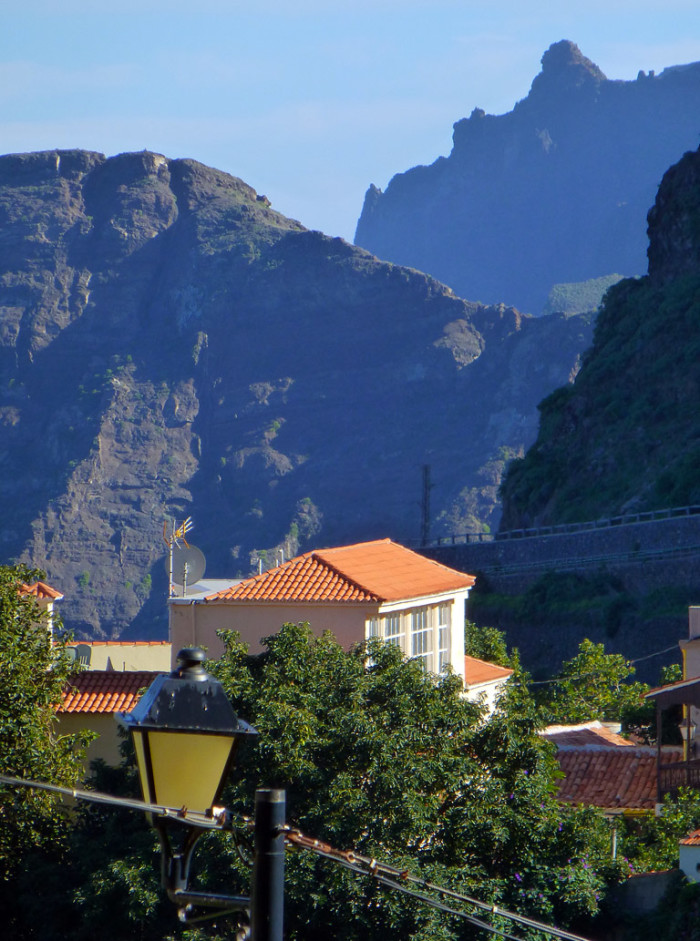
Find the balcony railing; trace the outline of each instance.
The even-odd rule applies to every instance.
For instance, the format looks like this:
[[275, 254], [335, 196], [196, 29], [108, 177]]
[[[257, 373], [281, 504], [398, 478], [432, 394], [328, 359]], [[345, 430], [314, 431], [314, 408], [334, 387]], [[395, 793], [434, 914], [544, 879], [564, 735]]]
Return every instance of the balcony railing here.
[[680, 787], [688, 787], [700, 790], [700, 758], [683, 761], [657, 765], [657, 772], [658, 801], [661, 802], [666, 794], [670, 794], [674, 799], [677, 795]]

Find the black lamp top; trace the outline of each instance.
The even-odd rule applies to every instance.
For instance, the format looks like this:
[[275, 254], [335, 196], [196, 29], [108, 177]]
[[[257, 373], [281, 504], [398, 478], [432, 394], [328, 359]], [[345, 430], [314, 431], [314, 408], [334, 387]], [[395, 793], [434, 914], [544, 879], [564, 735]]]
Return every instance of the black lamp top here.
[[211, 678], [205, 669], [203, 665], [206, 659], [206, 654], [201, 648], [197, 647], [182, 648], [177, 655], [177, 666], [171, 675], [175, 677], [197, 681], [211, 680]]
[[237, 716], [220, 682], [206, 671], [203, 665], [206, 655], [202, 648], [183, 648], [177, 655], [178, 665], [172, 673], [158, 676], [131, 712], [120, 717], [131, 728], [145, 728], [176, 731], [197, 731], [214, 734], [257, 735], [256, 730]]

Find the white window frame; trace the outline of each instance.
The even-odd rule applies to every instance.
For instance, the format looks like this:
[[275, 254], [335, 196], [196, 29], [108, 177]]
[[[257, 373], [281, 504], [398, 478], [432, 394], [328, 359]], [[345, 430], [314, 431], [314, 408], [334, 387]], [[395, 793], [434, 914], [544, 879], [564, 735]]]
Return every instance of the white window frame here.
[[367, 637], [370, 638], [381, 637], [381, 623], [378, 615], [367, 619]]
[[398, 647], [403, 651], [405, 643], [405, 631], [403, 618], [401, 612], [393, 612], [383, 616], [382, 630], [382, 635], [386, 643]]
[[451, 635], [452, 605], [449, 603], [442, 603], [436, 606], [437, 657], [438, 673], [444, 673], [447, 667], [451, 662]]
[[431, 623], [430, 608], [426, 606], [424, 607], [411, 609], [411, 657], [422, 660], [425, 670], [432, 673], [434, 644], [433, 639], [433, 627]]

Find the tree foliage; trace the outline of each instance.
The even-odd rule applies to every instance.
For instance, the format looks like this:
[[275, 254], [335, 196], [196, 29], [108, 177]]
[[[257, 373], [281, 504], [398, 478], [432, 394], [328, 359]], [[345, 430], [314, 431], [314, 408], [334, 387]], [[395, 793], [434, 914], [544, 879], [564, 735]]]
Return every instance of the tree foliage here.
[[[252, 658], [233, 634], [225, 634], [226, 653], [214, 667], [240, 714], [257, 726], [261, 741], [242, 756], [239, 781], [228, 797], [234, 806], [250, 809], [255, 786], [283, 787], [288, 793], [288, 817], [296, 827], [337, 847], [355, 850], [425, 875], [439, 883], [521, 909], [537, 917], [568, 921], [595, 911], [602, 882], [592, 862], [608, 849], [606, 828], [595, 812], [560, 808], [555, 799], [556, 764], [551, 747], [538, 736], [538, 710], [520, 688], [513, 703], [506, 694], [496, 715], [486, 723], [480, 707], [462, 698], [457, 677], [430, 678], [418, 662], [405, 660], [397, 649], [374, 641], [346, 652], [329, 634], [317, 639], [307, 626], [286, 624], [278, 634], [266, 639], [267, 652]], [[453, 938], [461, 935], [448, 920], [316, 858], [294, 853], [289, 855], [286, 893], [289, 938]]]
[[[84, 739], [79, 736], [58, 736], [56, 729], [56, 710], [71, 667], [60, 639], [51, 640], [47, 619], [32, 596], [20, 593], [22, 584], [35, 581], [44, 574], [21, 566], [0, 566], [0, 743], [0, 768], [3, 774], [69, 786], [77, 784], [81, 777]], [[0, 877], [6, 881], [36, 846], [49, 845], [66, 837], [66, 815], [57, 799], [47, 793], [2, 787], [0, 791], [0, 812], [3, 822], [0, 832]]]
[[646, 684], [629, 681], [635, 671], [631, 663], [621, 655], [606, 653], [604, 645], [585, 639], [579, 645], [579, 651], [572, 659], [564, 663], [556, 682], [545, 687], [540, 697], [550, 722], [575, 724], [593, 720], [619, 721], [629, 723], [652, 722], [653, 707], [645, 704], [643, 698], [649, 688]]

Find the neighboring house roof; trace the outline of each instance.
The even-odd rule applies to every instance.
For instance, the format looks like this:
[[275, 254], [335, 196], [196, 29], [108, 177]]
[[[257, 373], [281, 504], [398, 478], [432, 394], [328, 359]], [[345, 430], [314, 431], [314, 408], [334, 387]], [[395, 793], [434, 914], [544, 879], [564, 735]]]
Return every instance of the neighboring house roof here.
[[679, 841], [680, 845], [693, 846], [700, 846], [700, 830], [695, 830], [690, 833], [685, 837]]
[[473, 576], [454, 570], [422, 556], [388, 539], [348, 546], [312, 551], [289, 561], [260, 575], [245, 579], [238, 584], [206, 597], [205, 601], [320, 602], [390, 602], [427, 596], [471, 587], [475, 580]]
[[644, 698], [654, 700], [662, 710], [674, 705], [687, 705], [691, 704], [700, 707], [700, 677], [687, 677], [673, 683], [651, 689], [645, 694]]
[[595, 720], [590, 722], [576, 725], [550, 725], [539, 733], [542, 737], [554, 743], [558, 748], [577, 747], [588, 745], [615, 746], [634, 746], [634, 743], [616, 733], [599, 721]]
[[513, 674], [513, 670], [466, 655], [465, 656], [465, 685], [469, 687], [499, 680], [504, 680]]
[[58, 600], [63, 599], [64, 595], [59, 591], [55, 589], [43, 582], [38, 581], [30, 585], [23, 583], [20, 588], [20, 594], [24, 596], [29, 595], [41, 600]]
[[134, 640], [118, 641], [104, 641], [82, 640], [75, 642], [93, 647], [113, 647], [117, 648], [124, 647], [141, 647], [146, 646], [150, 647], [159, 646], [170, 646], [170, 641], [138, 641]]
[[[558, 799], [565, 803], [594, 805], [608, 810], [641, 809], [654, 809], [657, 797], [657, 751], [655, 747], [643, 746], [626, 747], [603, 745], [589, 745], [578, 748], [565, 748], [557, 752], [557, 760], [565, 776], [558, 788]], [[664, 749], [670, 761], [682, 761], [682, 749]]]
[[71, 678], [64, 692], [64, 699], [58, 713], [90, 713], [111, 714], [117, 712], [129, 712], [139, 700], [141, 692], [150, 685], [159, 674], [151, 671], [139, 671], [131, 672], [94, 670], [82, 672]]

